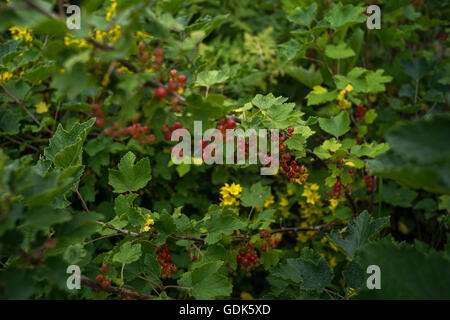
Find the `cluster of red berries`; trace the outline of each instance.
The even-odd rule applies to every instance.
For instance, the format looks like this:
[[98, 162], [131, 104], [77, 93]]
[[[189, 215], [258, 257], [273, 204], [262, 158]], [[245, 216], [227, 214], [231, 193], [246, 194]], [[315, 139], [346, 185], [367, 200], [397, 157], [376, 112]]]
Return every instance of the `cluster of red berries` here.
[[245, 244], [239, 253], [236, 258], [238, 267], [239, 267], [244, 271], [248, 273], [259, 266], [259, 258], [257, 253], [253, 244], [249, 243]]
[[154, 70], [160, 70], [161, 68], [161, 66], [164, 60], [164, 55], [165, 55], [164, 51], [160, 48], [155, 48], [153, 52], [153, 66]]
[[165, 137], [166, 142], [167, 141], [171, 141], [171, 138], [172, 132], [178, 129], [182, 129], [183, 127], [181, 123], [177, 121], [171, 127], [167, 124], [164, 124], [162, 128], [162, 131]]
[[375, 192], [376, 190], [376, 182], [374, 178], [368, 174], [366, 174], [363, 178], [369, 192]]
[[[185, 87], [187, 81], [187, 77], [184, 75], [178, 75], [178, 71], [176, 69], [172, 69], [169, 73], [170, 74], [169, 83], [167, 87], [169, 91], [173, 93], [177, 93], [180, 87], [183, 88]], [[161, 100], [166, 98], [167, 96], [167, 89], [161, 86], [155, 89], [155, 97]], [[180, 103], [178, 98], [176, 99], [172, 99], [172, 104], [176, 104]]]
[[[334, 184], [332, 188], [333, 192], [331, 195], [332, 198], [336, 198], [334, 199], [341, 197], [342, 194], [346, 192], [350, 195], [352, 193], [352, 189], [349, 183], [347, 186], [345, 186], [343, 185], [340, 179], [339, 178], [335, 184]], [[330, 194], [329, 190], [326, 191], [327, 195], [330, 195]]]
[[107, 278], [106, 274], [110, 272], [110, 265], [106, 264], [103, 264], [101, 268], [101, 273], [97, 275], [96, 279], [96, 283], [104, 289], [108, 289], [111, 287], [111, 283], [109, 279]]
[[219, 120], [219, 124], [217, 125], [217, 129], [221, 131], [224, 136], [225, 134], [227, 129], [235, 129], [236, 127], [236, 121], [232, 119], [222, 118]]
[[162, 268], [160, 276], [160, 278], [164, 279], [173, 277], [172, 276], [172, 272], [176, 272], [177, 268], [175, 264], [171, 263], [172, 261], [172, 257], [169, 253], [166, 242], [161, 247], [157, 247], [156, 250], [158, 254], [158, 262], [159, 264]]
[[281, 137], [279, 139], [279, 150], [281, 151], [285, 151], [287, 148], [287, 144], [286, 146], [285, 141], [292, 137], [294, 130], [294, 128], [293, 127], [289, 127], [286, 133], [282, 132], [281, 135]]
[[356, 119], [363, 120], [367, 111], [367, 108], [363, 106], [365, 105], [359, 104], [361, 105], [358, 105], [356, 112]]
[[96, 118], [96, 126], [99, 128], [103, 128], [105, 125], [105, 121], [103, 117], [103, 111], [98, 103], [93, 102], [91, 105], [91, 110], [93, 114]]
[[304, 167], [299, 167], [299, 166], [295, 160], [290, 161], [293, 157], [293, 155], [289, 153], [284, 153], [281, 157], [281, 164], [282, 168], [286, 173], [289, 177], [290, 183], [294, 183], [296, 179], [299, 179], [301, 183], [305, 182], [307, 180], [308, 176]]
[[135, 118], [129, 126], [125, 128], [120, 129], [120, 125], [118, 122], [114, 122], [112, 126], [104, 129], [104, 135], [108, 137], [113, 137], [117, 139], [128, 136], [138, 141], [140, 145], [144, 146], [146, 145], [155, 143], [156, 139], [155, 134], [150, 134], [151, 130], [148, 126], [143, 126], [138, 122], [140, 118]]
[[280, 239], [279, 238], [275, 238], [273, 241], [270, 233], [266, 231], [262, 231], [264, 232], [261, 232], [261, 237], [263, 241], [263, 245], [261, 251], [263, 253], [264, 253], [271, 250], [272, 249], [276, 248], [279, 244], [280, 243]]

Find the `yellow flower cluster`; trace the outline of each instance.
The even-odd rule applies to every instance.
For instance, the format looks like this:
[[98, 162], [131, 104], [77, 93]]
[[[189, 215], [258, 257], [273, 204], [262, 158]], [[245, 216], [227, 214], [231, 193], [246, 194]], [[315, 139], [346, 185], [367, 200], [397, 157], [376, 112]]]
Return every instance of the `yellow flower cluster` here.
[[91, 36], [98, 42], [102, 42], [105, 40], [113, 42], [117, 41], [121, 34], [121, 27], [120, 25], [116, 25], [115, 27], [108, 31], [96, 30], [94, 34], [91, 33]]
[[153, 37], [149, 34], [143, 31], [137, 31], [135, 36], [138, 41], [138, 42], [142, 42], [142, 40]]
[[150, 230], [151, 226], [152, 225], [154, 224], [154, 220], [152, 218], [148, 217], [145, 224], [144, 228], [143, 228], [145, 232], [148, 232]]
[[[323, 215], [323, 211], [319, 208], [306, 202], [301, 201], [297, 203], [301, 206], [300, 216], [302, 221], [300, 224], [300, 227], [304, 228], [313, 226], [322, 219]], [[298, 233], [297, 240], [302, 241], [300, 242], [305, 242], [312, 238], [318, 231], [307, 231], [305, 232], [303, 231]], [[321, 204], [320, 202], [317, 203]]]
[[75, 45], [80, 48], [85, 48], [92, 47], [92, 45], [88, 43], [85, 39], [75, 39], [73, 35], [69, 33], [68, 35], [64, 37], [64, 42], [66, 46], [68, 46]]
[[114, 16], [116, 14], [117, 2], [117, 0], [111, 0], [111, 4], [109, 8], [108, 6], [107, 12], [105, 18], [108, 21], [110, 21], [113, 15]]
[[0, 81], [3, 80], [3, 82], [10, 80], [13, 76], [13, 74], [7, 71], [0, 74]]
[[11, 33], [14, 40], [22, 39], [27, 42], [31, 42], [33, 39], [32, 35], [31, 34], [31, 29], [25, 28], [23, 28], [19, 26], [14, 26], [9, 29], [9, 30]]
[[337, 99], [339, 103], [340, 108], [343, 109], [347, 109], [351, 107], [351, 102], [345, 98], [345, 95], [350, 92], [354, 89], [352, 85], [350, 84], [348, 84], [344, 89], [339, 92]]
[[319, 190], [319, 186], [318, 185], [313, 183], [314, 184], [306, 184], [303, 191], [302, 196], [306, 197], [306, 203], [309, 203], [313, 205], [319, 201], [320, 200], [320, 196], [317, 191]]
[[290, 214], [290, 212], [287, 208], [288, 204], [289, 206], [289, 202], [286, 197], [282, 197], [279, 203], [279, 209], [281, 213], [284, 218], [288, 218]]
[[228, 183], [224, 183], [226, 184], [221, 188], [220, 193], [222, 197], [220, 205], [223, 206], [239, 205], [239, 200], [241, 196], [242, 191], [242, 187], [238, 184], [232, 183], [230, 186]]
[[47, 112], [50, 106], [43, 101], [42, 101], [37, 104], [36, 104], [35, 108], [36, 106], [36, 113], [41, 114]]

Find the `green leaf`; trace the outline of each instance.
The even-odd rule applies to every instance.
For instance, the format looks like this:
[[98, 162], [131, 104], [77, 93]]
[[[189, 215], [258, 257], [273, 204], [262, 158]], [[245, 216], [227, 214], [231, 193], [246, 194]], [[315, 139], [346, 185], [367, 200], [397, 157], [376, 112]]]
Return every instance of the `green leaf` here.
[[335, 45], [330, 44], [325, 47], [325, 52], [326, 56], [331, 58], [334, 59], [345, 59], [351, 57], [355, 55], [355, 52], [344, 42], [342, 41]]
[[119, 250], [113, 257], [113, 262], [117, 262], [123, 264], [129, 264], [136, 261], [140, 258], [142, 253], [141, 248], [141, 244], [134, 244], [134, 245], [130, 242], [125, 242], [125, 243], [121, 245]]
[[325, 18], [329, 23], [331, 28], [335, 29], [335, 30], [346, 27], [356, 24], [360, 23], [365, 22], [367, 18], [364, 14], [365, 8], [361, 7], [356, 7], [352, 5], [343, 6], [340, 2], [339, 4], [335, 4], [325, 17]]
[[270, 191], [270, 187], [263, 187], [260, 182], [257, 183], [252, 185], [251, 188], [244, 188], [242, 193], [241, 204], [246, 207], [260, 207], [264, 206], [265, 200], [269, 197], [271, 193]]
[[336, 99], [338, 95], [337, 90], [329, 91], [329, 92], [324, 88], [320, 86], [314, 86], [313, 89], [306, 97], [308, 101], [307, 104], [308, 106], [313, 105], [317, 105], [332, 101]]
[[294, 23], [301, 25], [303, 25], [309, 28], [311, 24], [316, 15], [318, 5], [316, 3], [312, 3], [309, 7], [305, 8], [301, 7], [297, 7], [295, 10], [294, 14], [288, 16], [288, 20]]
[[281, 250], [277, 249], [272, 249], [261, 254], [260, 262], [264, 267], [267, 271], [271, 266], [276, 266], [281, 258], [284, 254], [285, 253]]
[[213, 244], [221, 240], [222, 235], [230, 235], [236, 230], [243, 226], [238, 217], [233, 210], [229, 209], [222, 209], [222, 208], [211, 213], [210, 219], [205, 224], [208, 234], [205, 239], [205, 243], [209, 244]]
[[262, 110], [266, 110], [273, 106], [274, 105], [278, 105], [283, 103], [288, 99], [283, 97], [279, 97], [275, 98], [273, 94], [271, 93], [270, 93], [265, 96], [264, 96], [260, 94], [257, 95], [253, 98], [252, 103], [257, 107]]
[[196, 84], [197, 86], [201, 86], [210, 87], [213, 85], [225, 82], [229, 79], [229, 76], [223, 71], [213, 70], [211, 71], [205, 71], [201, 72], [197, 75]]
[[288, 65], [286, 68], [286, 73], [301, 83], [310, 88], [312, 88], [315, 86], [320, 86], [324, 81], [320, 70], [316, 70], [314, 64], [311, 64], [309, 69], [303, 68], [302, 66]]
[[88, 133], [95, 122], [95, 118], [91, 118], [91, 119], [81, 124], [78, 123], [74, 124], [71, 130], [67, 131], [59, 124], [53, 137], [49, 141], [49, 147], [44, 149], [44, 153], [47, 158], [53, 161], [54, 165], [59, 167], [66, 168], [73, 166], [82, 164], [82, 157], [83, 145]]
[[221, 296], [227, 296], [231, 294], [232, 286], [227, 277], [219, 273], [219, 270], [222, 266], [224, 262], [210, 262], [190, 272], [186, 272], [178, 282], [179, 286], [185, 286], [190, 287], [189, 294], [196, 299], [203, 300], [209, 300]]
[[319, 124], [320, 128], [324, 130], [326, 132], [336, 137], [342, 136], [343, 135], [350, 130], [350, 119], [348, 113], [344, 111], [341, 111], [338, 115], [334, 117], [329, 119], [323, 118], [319, 118]]
[[[397, 206], [407, 208], [412, 206], [412, 203], [418, 195], [417, 192], [401, 187], [394, 182], [389, 180], [389, 183], [383, 185], [381, 192], [381, 201]], [[379, 195], [377, 195], [377, 199], [379, 199]]]
[[382, 92], [386, 90], [385, 86], [385, 82], [386, 83], [390, 82], [393, 78], [391, 76], [387, 76], [383, 75], [384, 71], [383, 69], [378, 69], [378, 70], [370, 72], [366, 74], [366, 79], [368, 90], [368, 92], [373, 93]]
[[314, 290], [321, 292], [330, 282], [333, 278], [333, 274], [331, 269], [325, 259], [321, 256], [317, 255], [313, 255], [312, 250], [313, 249], [305, 248], [302, 251], [302, 257], [295, 259], [289, 259], [286, 261], [298, 271], [302, 279], [301, 289]]
[[350, 258], [353, 258], [356, 251], [359, 248], [369, 241], [382, 227], [388, 223], [390, 217], [385, 217], [374, 219], [370, 217], [367, 211], [363, 211], [358, 217], [348, 224], [344, 233], [344, 238], [341, 238], [339, 232], [335, 230], [328, 235], [329, 239], [338, 247], [342, 249]]
[[112, 169], [108, 169], [109, 173], [109, 184], [113, 186], [115, 193], [120, 193], [136, 191], [140, 189], [144, 188], [151, 179], [151, 175], [150, 162], [148, 158], [144, 158], [139, 161], [135, 164], [136, 156], [130, 151], [123, 156], [119, 163], [118, 168], [119, 170]]
[[389, 149], [389, 145], [385, 143], [378, 144], [374, 142], [370, 144], [365, 143], [365, 144], [360, 145], [356, 145], [351, 148], [351, 153], [359, 157], [365, 156], [369, 157], [374, 158], [385, 152]]
[[[369, 265], [376, 265], [380, 267], [381, 275], [381, 289], [377, 290], [369, 290], [363, 286], [363, 289], [355, 298], [362, 299], [450, 299], [450, 260], [444, 255], [433, 250], [423, 251], [419, 250], [408, 244], [403, 243], [399, 245], [395, 245], [388, 238], [381, 241], [366, 245], [358, 251], [357, 261], [365, 272]], [[370, 275], [365, 274], [366, 278]]]
[[386, 134], [386, 139], [391, 149], [375, 160], [369, 160], [368, 163], [371, 174], [389, 178], [395, 180], [401, 184], [414, 189], [423, 189], [432, 192], [450, 194], [450, 142], [448, 138], [450, 135], [450, 115], [446, 114], [435, 114], [410, 122], [406, 122], [398, 126]]

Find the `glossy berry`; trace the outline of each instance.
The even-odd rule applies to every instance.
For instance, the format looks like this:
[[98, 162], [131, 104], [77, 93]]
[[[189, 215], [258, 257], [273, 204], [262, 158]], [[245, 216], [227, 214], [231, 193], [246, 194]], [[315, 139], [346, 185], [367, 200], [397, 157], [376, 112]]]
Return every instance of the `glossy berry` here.
[[105, 280], [105, 276], [102, 274], [98, 274], [100, 275], [97, 275], [96, 279], [96, 283], [99, 284], [100, 284]]
[[156, 98], [161, 99], [161, 100], [166, 98], [167, 94], [167, 93], [166, 89], [162, 87], [159, 87], [155, 89], [155, 94]]
[[174, 78], [178, 76], [178, 71], [176, 69], [172, 69], [171, 71], [170, 69], [170, 76]]
[[169, 83], [168, 87], [169, 91], [174, 92], [176, 92], [178, 89], [178, 84], [173, 82], [171, 83]]
[[164, 51], [162, 49], [158, 48], [156, 48], [153, 53], [156, 57], [163, 57], [164, 55]]
[[111, 137], [113, 134], [113, 129], [110, 127], [106, 128], [104, 130], [104, 135], [108, 137]]
[[101, 268], [101, 271], [104, 273], [102, 274], [106, 274], [110, 272], [110, 265], [108, 264], [103, 264]]
[[172, 130], [180, 129], [182, 128], [182, 124], [179, 122], [175, 122], [173, 126], [172, 125]]
[[102, 118], [97, 118], [96, 121], [96, 126], [100, 128], [103, 128], [105, 125], [105, 120]]
[[108, 280], [103, 280], [103, 282], [101, 284], [102, 288], [105, 289], [109, 289], [111, 286], [111, 282]]
[[178, 77], [178, 81], [182, 84], [185, 84], [187, 81], [187, 77], [185, 75], [181, 75]]

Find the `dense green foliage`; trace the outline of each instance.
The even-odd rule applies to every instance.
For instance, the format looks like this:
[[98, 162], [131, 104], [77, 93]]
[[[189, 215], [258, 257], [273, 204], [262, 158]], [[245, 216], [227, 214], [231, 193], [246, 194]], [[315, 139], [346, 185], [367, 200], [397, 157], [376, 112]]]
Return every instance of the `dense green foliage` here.
[[[0, 6], [0, 297], [10, 299], [120, 299], [142, 298], [163, 299], [356, 299], [360, 298], [407, 299], [450, 298], [450, 113], [450, 78], [448, 4], [444, 1], [376, 0], [381, 9], [381, 29], [367, 29], [365, 10], [371, 1], [249, 0], [75, 1], [81, 8], [81, 30], [68, 30], [64, 9], [58, 7], [58, 1], [30, 1], [12, 0]], [[282, 134], [280, 171], [275, 175], [260, 175], [260, 165], [174, 164], [171, 160], [171, 131], [183, 127], [193, 132], [195, 119], [206, 128], [279, 129]], [[68, 265], [79, 265], [83, 276], [81, 290], [67, 289]], [[378, 265], [381, 271], [381, 289], [367, 289], [367, 266]]]

